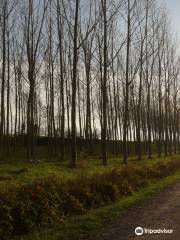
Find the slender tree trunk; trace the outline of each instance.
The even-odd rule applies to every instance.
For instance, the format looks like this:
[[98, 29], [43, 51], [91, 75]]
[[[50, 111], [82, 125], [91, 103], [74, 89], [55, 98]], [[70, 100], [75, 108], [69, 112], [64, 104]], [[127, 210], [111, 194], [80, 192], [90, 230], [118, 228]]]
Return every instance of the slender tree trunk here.
[[128, 118], [129, 112], [128, 114], [129, 108], [129, 64], [130, 46], [130, 20], [131, 22], [130, 15], [130, 0], [128, 0], [128, 12], [127, 29], [127, 39], [126, 56], [126, 74], [125, 79], [126, 77], [125, 88], [125, 100], [124, 113], [123, 134], [123, 159], [125, 164], [128, 164], [128, 155], [127, 142], [128, 124]]
[[71, 129], [72, 135], [72, 149], [71, 164], [70, 164], [72, 168], [76, 167], [77, 163], [77, 158], [76, 139], [76, 99], [77, 81], [77, 69], [78, 51], [77, 46], [78, 28], [78, 22], [79, 4], [79, 0], [76, 0], [75, 18], [74, 27], [74, 32], [73, 47], [74, 51], [73, 56], [73, 69], [72, 88], [72, 100], [71, 125], [72, 131]]
[[102, 152], [103, 164], [104, 166], [107, 165], [107, 144], [106, 140], [107, 136], [107, 99], [107, 15], [106, 17], [107, 11], [106, 0], [104, 0], [103, 3], [103, 17], [104, 37], [104, 47], [103, 51], [104, 59], [104, 67], [102, 89], [102, 98], [103, 107], [102, 111], [103, 117], [103, 121], [102, 128], [103, 126], [102, 133]]

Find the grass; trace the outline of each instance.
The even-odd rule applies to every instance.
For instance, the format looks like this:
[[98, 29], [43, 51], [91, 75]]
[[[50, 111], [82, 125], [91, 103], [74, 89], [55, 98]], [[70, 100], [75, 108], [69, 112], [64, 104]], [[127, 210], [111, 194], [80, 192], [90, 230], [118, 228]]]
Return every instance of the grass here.
[[[115, 167], [122, 167], [122, 158], [117, 158], [111, 157], [109, 160], [108, 166], [106, 167], [101, 166], [101, 159], [98, 158], [79, 161], [79, 167], [76, 169], [72, 169], [68, 168], [67, 162], [51, 161], [46, 161], [41, 160], [41, 162], [36, 164], [21, 160], [11, 160], [4, 162], [0, 162], [0, 189], [14, 187], [14, 185], [24, 184], [29, 183], [34, 181], [52, 176], [56, 177], [60, 181], [64, 182], [64, 181], [78, 177], [84, 175], [91, 175], [97, 173], [101, 173], [112, 170]], [[176, 154], [176, 156], [165, 158], [164, 157], [160, 158], [154, 158], [149, 160], [145, 155], [143, 161], [137, 161], [135, 157], [130, 157], [130, 163], [140, 165], [146, 164], [147, 165], [155, 164], [159, 161], [168, 161], [173, 158], [179, 158], [180, 156]]]
[[[64, 218], [61, 222], [50, 229], [39, 229], [28, 235], [22, 236], [18, 236], [17, 240], [38, 240], [42, 239], [49, 240], [79, 240], [92, 234], [103, 225], [104, 221], [110, 221], [117, 217], [131, 206], [144, 200], [165, 187], [179, 180], [180, 180], [180, 170], [173, 175], [165, 178], [157, 182], [151, 182], [147, 187], [139, 189], [141, 190], [134, 193], [130, 196], [121, 198], [119, 201], [101, 208], [88, 211], [86, 214], [77, 216]], [[36, 164], [20, 160], [11, 160], [4, 162], [0, 162], [0, 190], [6, 188], [12, 187], [15, 185], [30, 183], [39, 179], [43, 179], [52, 176], [56, 177], [60, 181], [64, 182], [64, 181], [84, 175], [86, 176], [107, 171], [111, 171], [114, 167], [122, 167], [122, 158], [119, 159], [111, 157], [109, 160], [109, 165], [106, 167], [100, 166], [100, 158], [92, 159], [85, 161], [79, 162], [79, 167], [76, 169], [71, 169], [67, 167], [67, 163], [61, 163], [57, 161], [42, 161]], [[167, 162], [173, 159], [179, 159], [180, 155], [178, 155], [166, 158], [156, 158], [149, 160], [144, 156], [144, 160], [138, 162], [133, 155], [130, 159], [130, 164], [141, 165], [152, 165], [163, 161]]]
[[131, 206], [138, 203], [138, 204], [151, 197], [155, 194], [159, 192], [166, 187], [171, 185], [180, 180], [180, 171], [177, 171], [176, 173], [170, 176], [166, 177], [162, 179], [157, 182], [152, 182], [147, 186], [134, 193], [130, 196], [125, 197], [118, 201], [110, 205], [97, 209], [90, 211], [86, 214], [79, 216], [72, 217], [65, 220], [61, 223], [55, 226], [51, 229], [42, 229], [21, 237], [18, 237], [18, 240], [41, 240], [39, 239], [48, 240], [76, 240], [85, 239], [89, 236], [92, 236], [95, 231], [103, 226], [104, 222], [108, 221], [109, 222], [118, 217]]

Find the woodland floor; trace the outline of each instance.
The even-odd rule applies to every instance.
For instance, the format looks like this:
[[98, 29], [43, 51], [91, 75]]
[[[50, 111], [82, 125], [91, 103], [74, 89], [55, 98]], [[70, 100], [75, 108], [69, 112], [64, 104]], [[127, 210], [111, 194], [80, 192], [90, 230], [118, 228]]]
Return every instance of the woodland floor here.
[[[90, 240], [135, 240], [139, 239], [146, 240], [156, 239], [158, 240], [165, 239], [180, 240], [180, 182], [172, 186], [167, 188], [155, 196], [150, 199], [145, 201], [143, 204], [134, 206], [130, 208], [127, 212], [113, 222], [105, 224], [103, 228], [93, 236]], [[140, 236], [136, 236], [134, 232], [136, 227], [139, 227], [151, 229], [173, 229], [173, 234], [144, 234]]]

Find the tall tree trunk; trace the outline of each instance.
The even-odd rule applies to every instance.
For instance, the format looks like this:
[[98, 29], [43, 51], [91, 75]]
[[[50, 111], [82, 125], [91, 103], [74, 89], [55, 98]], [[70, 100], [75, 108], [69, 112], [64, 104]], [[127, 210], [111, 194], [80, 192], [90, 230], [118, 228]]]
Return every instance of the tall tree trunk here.
[[127, 39], [126, 56], [126, 74], [125, 79], [126, 77], [125, 88], [125, 100], [124, 113], [123, 134], [123, 159], [125, 164], [128, 164], [128, 158], [127, 139], [128, 127], [128, 123], [129, 99], [129, 64], [130, 46], [130, 20], [131, 22], [130, 13], [130, 0], [128, 0], [128, 11], [127, 28]]
[[76, 100], [77, 82], [77, 69], [78, 51], [77, 45], [78, 31], [78, 21], [79, 5], [79, 1], [81, 0], [76, 0], [75, 13], [74, 31], [73, 46], [73, 68], [72, 87], [72, 98], [71, 121], [71, 125], [72, 131], [71, 129], [72, 135], [72, 149], [71, 161], [70, 166], [74, 168], [76, 167], [77, 163], [77, 158], [76, 139]]
[[104, 46], [103, 50], [104, 64], [103, 74], [102, 85], [102, 110], [103, 118], [102, 116], [103, 121], [102, 128], [102, 158], [104, 167], [106, 164], [107, 166], [107, 144], [106, 140], [107, 136], [107, 112], [106, 114], [107, 106], [107, 9], [106, 0], [105, 0], [102, 2], [103, 6], [103, 18], [104, 36]]
[[2, 73], [1, 80], [2, 78], [1, 87], [1, 108], [0, 125], [0, 153], [3, 154], [3, 144], [4, 138], [3, 140], [4, 134], [4, 128], [5, 122], [4, 124], [5, 114], [5, 108], [4, 104], [5, 92], [5, 83], [6, 61], [6, 24], [7, 18], [6, 20], [7, 8], [7, 0], [5, 0], [4, 2], [3, 0], [2, 13], [3, 11], [2, 22]]

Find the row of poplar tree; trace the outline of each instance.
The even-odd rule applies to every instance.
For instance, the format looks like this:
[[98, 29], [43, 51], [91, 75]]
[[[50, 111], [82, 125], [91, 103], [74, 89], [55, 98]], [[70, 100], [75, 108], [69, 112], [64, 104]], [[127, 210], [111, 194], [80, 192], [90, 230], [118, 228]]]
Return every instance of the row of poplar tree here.
[[102, 145], [102, 164], [107, 165], [107, 146], [111, 140], [115, 146], [115, 152], [118, 156], [120, 143], [122, 147], [124, 163], [128, 163], [129, 150], [128, 145], [133, 142], [135, 146], [137, 157], [141, 160], [145, 142], [147, 157], [152, 158], [155, 143], [158, 155], [177, 153], [180, 149], [180, 114], [179, 73], [178, 42], [176, 38], [176, 34], [172, 28], [166, 8], [155, 0], [15, 0], [0, 0], [0, 132], [0, 152], [11, 152], [12, 144], [16, 144], [22, 135], [27, 149], [27, 158], [35, 158], [36, 138], [47, 137], [50, 145], [51, 153], [57, 155], [60, 148], [60, 159], [64, 161], [66, 138], [70, 139], [71, 147], [71, 156], [70, 165], [76, 168], [77, 160], [77, 136], [84, 140], [84, 150], [88, 155], [92, 153], [92, 143], [97, 138]]

